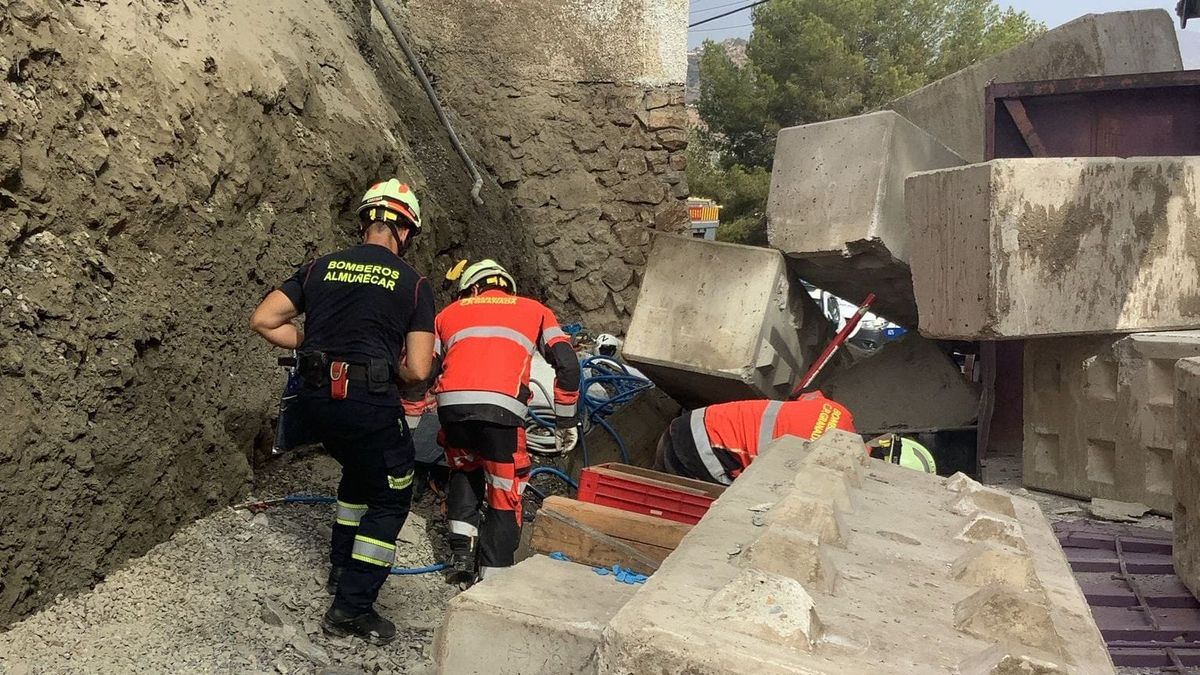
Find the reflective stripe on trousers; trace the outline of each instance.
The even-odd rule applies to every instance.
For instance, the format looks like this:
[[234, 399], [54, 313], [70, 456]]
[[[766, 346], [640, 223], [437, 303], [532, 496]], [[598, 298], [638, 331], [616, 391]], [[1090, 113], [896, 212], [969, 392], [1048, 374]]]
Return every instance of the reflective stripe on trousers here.
[[364, 504], [353, 504], [337, 500], [336, 521], [338, 524], [357, 528], [368, 507]]
[[371, 564], [390, 568], [393, 564], [395, 557], [395, 545], [375, 539], [361, 535], [356, 535], [351, 555], [353, 559]]
[[779, 413], [783, 406], [783, 401], [772, 401], [767, 406], [761, 419], [758, 434], [757, 452], [761, 453], [765, 448], [774, 438], [774, 432]]
[[511, 396], [489, 391], [464, 390], [443, 392], [437, 395], [437, 400], [439, 407], [444, 407], [458, 405], [476, 405], [483, 404], [497, 406], [515, 414], [523, 419], [527, 415], [528, 405]]
[[723, 466], [717, 457], [710, 442], [705, 425], [704, 418], [707, 408], [700, 408], [690, 413], [690, 428], [695, 446], [702, 462], [714, 480], [723, 485], [728, 485], [732, 483]]
[[475, 538], [480, 534], [476, 526], [466, 522], [455, 520], [448, 520], [448, 529], [450, 533]]

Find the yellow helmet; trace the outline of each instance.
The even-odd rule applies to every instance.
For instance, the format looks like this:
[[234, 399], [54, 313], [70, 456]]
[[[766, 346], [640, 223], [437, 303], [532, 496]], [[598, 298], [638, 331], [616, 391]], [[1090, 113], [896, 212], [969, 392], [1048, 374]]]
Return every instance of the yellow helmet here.
[[515, 293], [516, 287], [515, 280], [511, 274], [495, 261], [491, 259], [485, 259], [469, 266], [467, 260], [461, 260], [447, 273], [446, 278], [450, 282], [457, 281], [459, 293], [464, 292], [477, 283], [483, 283], [504, 288], [510, 292]]
[[364, 195], [357, 210], [357, 214], [364, 226], [369, 223], [379, 221], [390, 223], [403, 219], [412, 231], [412, 237], [421, 232], [421, 211], [419, 201], [409, 185], [393, 178], [373, 185]]

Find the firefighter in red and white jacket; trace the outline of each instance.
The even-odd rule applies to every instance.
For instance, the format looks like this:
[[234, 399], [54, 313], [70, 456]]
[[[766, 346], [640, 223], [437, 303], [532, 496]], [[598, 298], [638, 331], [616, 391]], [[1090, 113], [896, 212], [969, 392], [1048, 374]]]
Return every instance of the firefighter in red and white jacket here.
[[[512, 564], [520, 538], [522, 494], [532, 465], [526, 452], [525, 419], [530, 398], [530, 370], [533, 353], [538, 350], [555, 371], [554, 404], [559, 450], [570, 451], [579, 437], [577, 407], [581, 374], [578, 359], [552, 311], [537, 301], [516, 295], [515, 278], [494, 260], [484, 260], [468, 267], [463, 260], [446, 277], [458, 283], [459, 299], [440, 312], [435, 321], [436, 347], [442, 369], [435, 385], [442, 442], [451, 471], [447, 493], [451, 575], [457, 582], [469, 582]], [[481, 525], [480, 509], [485, 498], [489, 509]]]

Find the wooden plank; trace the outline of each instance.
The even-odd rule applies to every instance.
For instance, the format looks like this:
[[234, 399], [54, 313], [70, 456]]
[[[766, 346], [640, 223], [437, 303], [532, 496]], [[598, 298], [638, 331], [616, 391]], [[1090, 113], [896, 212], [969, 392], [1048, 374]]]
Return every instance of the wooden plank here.
[[647, 576], [658, 569], [660, 562], [624, 542], [552, 509], [540, 509], [534, 523], [531, 546], [535, 551], [545, 554], [560, 552], [575, 562], [595, 566], [610, 567], [617, 564]]
[[560, 513], [589, 526], [607, 535], [628, 541], [655, 547], [669, 552], [675, 549], [683, 538], [691, 529], [691, 525], [647, 515], [579, 501], [559, 496], [553, 496], [546, 499], [541, 508], [539, 515], [548, 510]]
[[1004, 99], [1004, 104], [1007, 110], [1021, 134], [1024, 141], [1034, 157], [1047, 157], [1048, 153], [1039, 135], [1033, 125], [1021, 100], [1017, 99]]

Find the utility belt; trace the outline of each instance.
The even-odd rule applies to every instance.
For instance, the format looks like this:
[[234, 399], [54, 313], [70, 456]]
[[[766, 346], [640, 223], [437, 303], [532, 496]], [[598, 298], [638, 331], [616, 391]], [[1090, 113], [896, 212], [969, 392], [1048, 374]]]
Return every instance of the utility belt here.
[[279, 358], [280, 365], [294, 367], [305, 385], [314, 388], [323, 388], [328, 386], [331, 398], [337, 400], [347, 399], [349, 383], [353, 381], [359, 386], [365, 386], [367, 393], [378, 395], [385, 395], [397, 390], [397, 373], [387, 359], [370, 359], [365, 363], [333, 360], [329, 355], [323, 352], [307, 352], [295, 358]]

